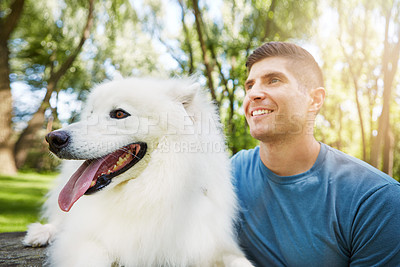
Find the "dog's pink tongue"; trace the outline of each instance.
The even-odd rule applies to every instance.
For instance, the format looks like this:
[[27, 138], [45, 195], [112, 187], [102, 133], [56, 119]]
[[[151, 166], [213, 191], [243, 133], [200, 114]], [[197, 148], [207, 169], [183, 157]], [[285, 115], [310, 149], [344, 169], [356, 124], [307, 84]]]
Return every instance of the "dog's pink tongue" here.
[[92, 161], [85, 161], [79, 168], [71, 177], [60, 193], [58, 201], [60, 207], [63, 211], [68, 212], [76, 201], [88, 190], [96, 173], [102, 164], [104, 160], [96, 160]]

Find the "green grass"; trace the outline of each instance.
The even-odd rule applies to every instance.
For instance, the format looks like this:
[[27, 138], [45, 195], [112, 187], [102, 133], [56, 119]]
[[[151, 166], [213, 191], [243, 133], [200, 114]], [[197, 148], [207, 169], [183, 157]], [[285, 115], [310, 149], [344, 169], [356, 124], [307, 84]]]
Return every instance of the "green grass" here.
[[39, 174], [31, 172], [29, 173], [19, 173], [14, 176], [10, 176], [0, 175], [0, 232], [26, 231], [27, 225], [39, 220], [39, 214], [40, 208], [45, 199], [44, 197], [57, 174]]

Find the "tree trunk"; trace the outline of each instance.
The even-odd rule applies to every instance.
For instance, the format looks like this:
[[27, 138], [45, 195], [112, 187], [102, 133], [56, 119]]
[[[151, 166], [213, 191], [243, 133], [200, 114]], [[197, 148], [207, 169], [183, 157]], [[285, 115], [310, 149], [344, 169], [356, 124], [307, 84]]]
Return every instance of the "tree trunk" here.
[[338, 135], [338, 140], [336, 144], [337, 149], [340, 150], [342, 149], [342, 140], [343, 122], [343, 112], [341, 108], [339, 106], [338, 111], [338, 120], [339, 124]]
[[358, 94], [359, 89], [358, 82], [358, 78], [360, 75], [360, 71], [355, 72], [353, 69], [352, 61], [351, 61], [350, 57], [346, 52], [341, 40], [341, 38], [339, 38], [340, 44], [344, 55], [349, 65], [349, 71], [353, 82], [354, 88], [355, 97], [359, 120], [360, 124], [360, 128], [362, 140], [362, 144], [363, 160], [366, 161], [366, 143], [364, 122], [362, 114], [362, 110]]
[[28, 155], [29, 148], [33, 142], [37, 139], [37, 135], [43, 127], [45, 119], [45, 110], [50, 106], [49, 101], [53, 92], [48, 88], [44, 99], [40, 107], [33, 116], [28, 123], [27, 127], [23, 130], [16, 143], [14, 148], [15, 160], [16, 167], [19, 169], [23, 166]]
[[190, 38], [189, 30], [188, 29], [185, 22], [185, 8], [182, 0], [178, 0], [178, 2], [181, 8], [181, 18], [182, 26], [185, 38], [185, 42], [188, 48], [189, 56], [189, 60], [188, 65], [189, 63], [189, 68], [188, 72], [190, 76], [191, 75], [193, 74], [195, 70], [194, 65], [193, 51], [192, 44]]
[[12, 116], [12, 99], [9, 76], [10, 72], [9, 65], [9, 56], [8, 41], [17, 24], [22, 12], [24, 4], [24, 0], [15, 0], [11, 6], [11, 13], [5, 18], [0, 19], [0, 130], [0, 173], [7, 174], [16, 174], [16, 169], [13, 152], [13, 144], [11, 140], [12, 132], [12, 126], [11, 122]]
[[[359, 78], [362, 72], [363, 64], [362, 62], [357, 62], [357, 58], [352, 60], [351, 56], [346, 51], [342, 38], [343, 33], [343, 29], [345, 26], [342, 18], [339, 18], [339, 42], [343, 53], [349, 66], [349, 70], [354, 87], [354, 95], [356, 103], [360, 127], [362, 143], [362, 158], [365, 162], [367, 159], [367, 146], [366, 141], [365, 126], [363, 117], [362, 113], [362, 109], [359, 97]], [[367, 39], [363, 37], [362, 47], [360, 51], [365, 59], [365, 48]], [[338, 3], [338, 8], [339, 14], [343, 14], [342, 11], [342, 6], [340, 0]], [[352, 48], [356, 49], [354, 36], [356, 35], [351, 33], [353, 43]], [[348, 27], [354, 32], [355, 28], [351, 25]], [[368, 29], [364, 28], [364, 37]], [[341, 16], [346, 18], [345, 14]]]
[[[383, 65], [382, 69], [384, 81], [383, 104], [381, 116], [379, 117], [378, 133], [373, 149], [373, 153], [371, 153], [371, 164], [376, 167], [378, 167], [379, 159], [383, 152], [383, 162], [382, 171], [388, 174], [392, 173], [393, 161], [393, 139], [390, 135], [390, 114], [391, 94], [394, 77], [397, 69], [400, 51], [400, 32], [398, 30], [397, 43], [391, 44], [389, 42], [389, 28], [393, 6], [387, 10], [386, 17], [385, 31], [384, 52], [382, 65]], [[381, 147], [383, 142], [383, 148]]]
[[200, 10], [199, 12], [198, 0], [194, 0], [192, 1], [195, 18], [196, 28], [198, 35], [200, 46], [202, 52], [203, 62], [206, 69], [206, 75], [208, 82], [209, 89], [211, 93], [212, 98], [215, 103], [219, 105], [216, 95], [214, 85], [212, 74], [212, 72], [213, 68], [208, 56], [205, 42], [201, 25], [202, 25], [202, 20]]
[[389, 128], [387, 136], [385, 136], [383, 152], [383, 162], [382, 171], [386, 173], [390, 176], [394, 175], [393, 174], [393, 169], [394, 149], [394, 139], [393, 133], [392, 133]]
[[44, 114], [46, 110], [49, 106], [49, 101], [53, 92], [56, 90], [59, 81], [72, 65], [75, 60], [79, 54], [84, 43], [89, 37], [90, 33], [93, 23], [93, 18], [94, 0], [89, 0], [89, 7], [87, 20], [80, 41], [78, 45], [73, 52], [60, 67], [56, 72], [52, 72], [50, 76], [45, 97], [43, 100], [41, 105], [30, 121], [28, 122], [28, 126], [24, 129], [15, 145], [14, 154], [15, 152], [15, 159], [17, 168], [22, 167], [27, 157], [28, 153], [28, 149], [31, 143], [35, 141], [35, 135], [39, 130], [43, 128], [45, 120]]
[[[11, 122], [12, 112], [12, 102], [11, 90], [9, 86], [8, 74], [5, 75], [4, 67], [3, 62], [3, 48], [0, 48], [0, 87], [0, 146], [0, 173], [5, 174], [11, 174], [11, 175], [16, 173], [16, 168], [14, 160], [11, 138], [12, 132]], [[3, 85], [7, 84], [7, 86]]]
[[[364, 122], [362, 114], [362, 110], [358, 94], [359, 89], [357, 79], [354, 75], [354, 73], [352, 73], [354, 86], [356, 103], [357, 107], [358, 114], [360, 125], [361, 134], [362, 140], [362, 144], [363, 160], [366, 161], [366, 139], [365, 135]], [[351, 65], [349, 65], [350, 71], [351, 69]]]

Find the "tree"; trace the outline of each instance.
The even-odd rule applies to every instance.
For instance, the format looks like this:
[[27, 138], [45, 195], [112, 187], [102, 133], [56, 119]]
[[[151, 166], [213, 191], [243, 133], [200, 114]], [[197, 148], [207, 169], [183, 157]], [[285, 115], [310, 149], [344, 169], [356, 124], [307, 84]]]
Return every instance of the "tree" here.
[[[332, 6], [336, 9], [339, 22], [338, 40], [344, 58], [336, 61], [345, 63], [341, 74], [342, 78], [342, 87], [347, 88], [352, 84], [359, 122], [359, 129], [362, 143], [356, 141], [360, 146], [363, 159], [392, 176], [394, 139], [391, 129], [390, 111], [393, 103], [392, 91], [393, 83], [398, 66], [400, 49], [400, 31], [398, 18], [400, 1], [390, 1], [380, 5], [375, 2], [360, 0], [346, 1], [346, 9], [341, 1], [334, 1]], [[376, 115], [378, 109], [382, 110], [380, 114]], [[375, 118], [379, 117], [377, 124]], [[382, 157], [382, 164], [379, 162]], [[392, 27], [392, 32], [388, 30]]]
[[[383, 7], [383, 12], [385, 19], [385, 27], [384, 48], [382, 62], [382, 68], [384, 85], [383, 102], [382, 113], [379, 120], [378, 136], [374, 145], [374, 154], [372, 154], [372, 164], [377, 165], [381, 147], [383, 142], [383, 163], [382, 170], [390, 175], [393, 175], [393, 154], [394, 142], [390, 128], [390, 108], [392, 100], [392, 90], [394, 78], [398, 68], [400, 51], [400, 29], [399, 25], [400, 5], [400, 1], [387, 1]], [[397, 36], [391, 43], [390, 38], [389, 28], [391, 24], [395, 27], [395, 33]]]
[[216, 95], [213, 78], [213, 72], [212, 74], [213, 68], [212, 64], [210, 61], [205, 41], [204, 24], [199, 8], [198, 4], [198, 0], [192, 0], [193, 14], [194, 12], [196, 28], [199, 43], [201, 48], [203, 64], [204, 64], [206, 72], [205, 73], [208, 81], [207, 85], [212, 97], [212, 99], [218, 106], [219, 104]]
[[45, 96], [39, 108], [30, 120], [27, 126], [20, 135], [15, 145], [14, 149], [16, 166], [20, 168], [24, 163], [28, 154], [28, 148], [30, 143], [35, 140], [35, 134], [42, 128], [45, 121], [45, 111], [50, 106], [49, 102], [52, 95], [58, 88], [58, 84], [60, 80], [67, 72], [71, 67], [81, 51], [83, 45], [88, 38], [93, 24], [94, 0], [89, 0], [88, 7], [87, 18], [78, 43], [74, 48], [70, 50], [70, 54], [65, 58], [63, 62], [57, 61], [57, 52], [55, 48], [50, 56], [49, 76], [46, 82], [47, 84]]
[[[343, 9], [342, 2], [338, 0], [337, 5], [338, 5], [339, 23], [339, 37], [338, 37], [342, 52], [348, 65], [349, 75], [354, 88], [354, 97], [356, 104], [359, 121], [361, 138], [362, 142], [361, 146], [362, 150], [362, 159], [367, 162], [367, 144], [365, 120], [364, 118], [360, 96], [361, 89], [360, 86], [362, 74], [372, 70], [365, 68], [371, 68], [367, 59], [369, 57], [368, 42], [368, 36], [370, 24], [366, 21], [368, 18], [368, 14], [371, 10], [367, 2], [365, 7], [358, 9], [363, 11], [361, 16], [354, 15], [350, 19]], [[362, 26], [356, 27], [356, 20], [363, 20]], [[347, 48], [345, 38], [347, 37], [352, 49]], [[344, 37], [345, 33], [347, 36]], [[357, 53], [353, 52], [357, 51]]]
[[0, 130], [0, 173], [13, 174], [16, 172], [16, 168], [14, 160], [13, 145], [11, 137], [12, 131], [11, 121], [12, 115], [12, 99], [9, 76], [10, 72], [9, 65], [9, 52], [8, 43], [11, 36], [16, 27], [24, 6], [24, 0], [14, 0], [9, 7], [6, 2], [0, 3]]
[[[59, 95], [72, 94], [79, 101], [83, 101], [87, 94], [87, 90], [106, 79], [112, 79], [116, 71], [125, 76], [130, 75], [146, 75], [151, 72], [163, 72], [163, 65], [157, 64], [158, 56], [151, 44], [152, 40], [149, 33], [143, 30], [143, 22], [147, 18], [139, 18], [133, 6], [127, 0], [110, 0], [90, 2], [90, 12], [88, 12], [89, 1], [79, 1], [73, 4], [61, 2], [56, 0], [26, 0], [27, 7], [22, 14], [20, 23], [9, 43], [10, 51], [11, 83], [17, 82], [25, 84], [32, 93], [45, 93], [41, 102], [34, 108], [29, 109], [22, 106], [20, 101], [16, 101], [13, 120], [17, 130], [27, 124], [22, 133], [16, 132], [13, 136], [20, 136], [15, 148], [19, 168], [23, 167], [27, 155], [29, 160], [25, 167], [32, 168], [45, 165], [52, 166], [51, 162], [44, 163], [48, 158], [46, 146], [43, 142], [47, 120], [47, 131], [51, 130], [53, 125], [59, 128], [57, 104]], [[79, 111], [70, 110], [74, 112], [68, 122], [72, 122]], [[37, 160], [37, 155], [43, 154], [42, 159]], [[91, 13], [96, 15], [88, 20]], [[89, 34], [89, 27], [93, 29]]]
[[257, 141], [250, 137], [247, 125], [241, 113], [242, 100], [244, 96], [243, 85], [247, 75], [245, 64], [246, 59], [253, 49], [266, 41], [285, 40], [303, 37], [312, 32], [312, 20], [318, 14], [317, 1], [268, 1], [254, 0], [222, 1], [220, 10], [222, 10], [220, 17], [212, 17], [209, 11], [208, 1], [190, 0], [176, 0], [182, 11], [182, 29], [183, 35], [171, 37], [179, 41], [178, 47], [171, 48], [171, 43], [162, 36], [158, 37], [178, 62], [182, 70], [177, 71], [181, 76], [193, 73], [202, 73], [206, 82], [205, 86], [209, 89], [210, 97], [219, 107], [221, 119], [225, 126], [225, 133], [228, 138], [228, 146], [232, 153], [236, 153], [239, 149], [254, 147]]

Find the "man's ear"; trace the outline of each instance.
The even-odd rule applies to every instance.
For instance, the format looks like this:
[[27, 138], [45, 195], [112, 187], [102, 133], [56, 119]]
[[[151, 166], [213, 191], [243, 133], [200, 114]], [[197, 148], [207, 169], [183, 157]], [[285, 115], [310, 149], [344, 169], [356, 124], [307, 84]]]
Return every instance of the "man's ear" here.
[[309, 111], [314, 113], [317, 114], [321, 108], [324, 102], [325, 96], [325, 89], [322, 87], [317, 87], [319, 88], [312, 89], [310, 92], [310, 98]]
[[182, 86], [182, 84], [177, 85], [177, 87], [172, 88], [171, 93], [174, 99], [175, 99], [182, 104], [185, 108], [191, 104], [197, 93], [200, 89], [200, 84], [196, 82], [197, 83], [192, 83], [187, 86]]

